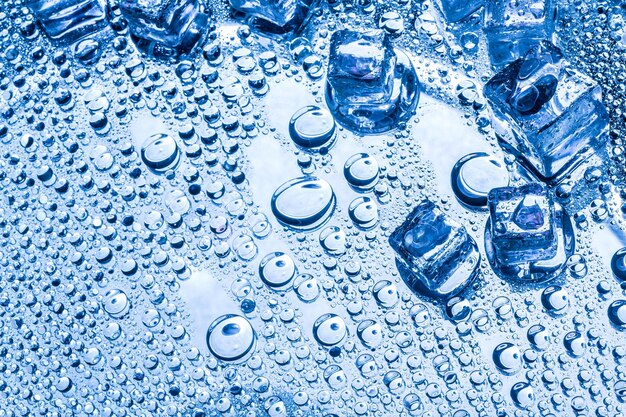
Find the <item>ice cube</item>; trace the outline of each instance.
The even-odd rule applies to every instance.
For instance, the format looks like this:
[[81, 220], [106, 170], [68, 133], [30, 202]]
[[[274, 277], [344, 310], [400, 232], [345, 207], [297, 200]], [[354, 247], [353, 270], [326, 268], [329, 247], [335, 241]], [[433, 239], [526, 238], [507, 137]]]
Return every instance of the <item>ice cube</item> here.
[[548, 41], [542, 41], [521, 58], [506, 66], [485, 85], [484, 94], [492, 108], [494, 129], [499, 140], [505, 149], [515, 154], [528, 169], [541, 180], [556, 182], [584, 160], [605, 141], [608, 124], [608, 114], [603, 104], [601, 87], [589, 77], [573, 69], [563, 58], [559, 49]]
[[26, 0], [25, 5], [30, 8], [46, 34], [50, 39], [71, 42], [97, 31], [104, 27], [106, 24], [104, 8], [100, 0]]
[[420, 86], [416, 72], [408, 56], [401, 50], [393, 47], [389, 39], [382, 30], [355, 31], [351, 30], [340, 30], [332, 33], [326, 87], [326, 102], [336, 121], [345, 127], [361, 134], [380, 133], [394, 128], [400, 123], [410, 118], [418, 103]]
[[341, 104], [372, 103], [384, 103], [388, 101], [391, 95], [393, 87], [393, 77], [396, 58], [390, 41], [382, 29], [364, 31], [338, 30], [331, 35], [328, 75], [328, 82], [335, 91], [337, 101]]
[[554, 205], [548, 196], [546, 186], [540, 183], [532, 183], [518, 187], [509, 187], [495, 188], [490, 191], [488, 199], [491, 219], [491, 238], [496, 255], [501, 263], [508, 264], [550, 259], [556, 255], [557, 240], [554, 217]]
[[487, 37], [489, 54], [492, 65], [499, 67], [507, 64], [523, 56], [530, 49], [543, 40], [553, 40], [554, 26], [556, 15], [556, 6], [553, 0], [487, 0], [484, 16], [484, 29]]
[[432, 202], [428, 200], [424, 200], [415, 208], [402, 225], [395, 230], [390, 237], [390, 244], [395, 251], [400, 268], [405, 270], [403, 277], [410, 288], [426, 295], [441, 298], [451, 297], [457, 294], [470, 284], [475, 275], [480, 260], [480, 256], [476, 243], [463, 226], [450, 219]]
[[229, 0], [231, 7], [238, 11], [243, 13], [250, 17], [251, 26], [255, 27], [264, 32], [279, 34], [296, 33], [305, 25], [310, 15], [312, 10], [317, 4], [319, 0]]
[[157, 57], [164, 57], [188, 54], [195, 46], [200, 44], [208, 31], [209, 18], [199, 0], [121, 0], [118, 5], [124, 16], [128, 20], [129, 28], [135, 43], [142, 51]]
[[457, 22], [470, 15], [484, 5], [485, 0], [438, 0], [437, 2], [447, 21], [448, 22]]

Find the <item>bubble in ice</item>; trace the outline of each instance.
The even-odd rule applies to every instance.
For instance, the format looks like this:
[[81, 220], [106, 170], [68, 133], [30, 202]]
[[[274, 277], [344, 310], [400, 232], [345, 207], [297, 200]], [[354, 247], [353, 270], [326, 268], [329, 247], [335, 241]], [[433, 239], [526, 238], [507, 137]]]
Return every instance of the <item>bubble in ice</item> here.
[[327, 110], [317, 106], [311, 105], [298, 110], [292, 117], [289, 123], [289, 130], [290, 136], [294, 143], [300, 147], [309, 150], [316, 150], [324, 153], [328, 151], [336, 137], [335, 132], [335, 121], [331, 114]]
[[333, 313], [327, 313], [317, 318], [313, 325], [313, 335], [316, 341], [323, 346], [330, 347], [338, 345], [344, 341], [348, 334], [347, 327], [343, 319], [339, 316]]
[[248, 320], [241, 316], [233, 314], [227, 314], [214, 320], [207, 331], [206, 340], [209, 351], [218, 359], [227, 362], [238, 362], [244, 360], [247, 356], [253, 352], [256, 344], [256, 334], [252, 326]]
[[141, 157], [146, 166], [156, 173], [163, 173], [176, 167], [180, 159], [180, 149], [173, 137], [167, 134], [159, 133], [160, 134], [155, 134], [147, 138], [141, 150]]
[[378, 181], [380, 169], [378, 162], [375, 158], [366, 153], [358, 153], [347, 159], [344, 165], [344, 175], [349, 184], [356, 189], [361, 191], [368, 190], [374, 187]]
[[498, 344], [493, 352], [492, 357], [497, 368], [503, 373], [507, 375], [511, 375], [516, 373], [522, 368], [522, 354], [518, 347], [508, 342]]
[[608, 308], [608, 316], [612, 324], [613, 324], [621, 330], [626, 329], [626, 300], [620, 300], [616, 300], [611, 303]]
[[128, 312], [130, 304], [126, 293], [119, 289], [111, 289], [105, 294], [103, 302], [103, 307], [106, 312], [110, 315], [115, 318], [119, 318], [124, 316]]
[[271, 200], [271, 208], [274, 215], [280, 222], [297, 230], [312, 230], [324, 224], [332, 214], [334, 210], [336, 200], [334, 192], [329, 183], [324, 180], [314, 177], [308, 176], [293, 179], [280, 186], [274, 193]]
[[283, 291], [291, 288], [292, 282], [297, 273], [296, 265], [290, 256], [281, 252], [274, 252], [265, 256], [261, 261], [259, 265], [259, 275], [263, 283], [275, 291]]

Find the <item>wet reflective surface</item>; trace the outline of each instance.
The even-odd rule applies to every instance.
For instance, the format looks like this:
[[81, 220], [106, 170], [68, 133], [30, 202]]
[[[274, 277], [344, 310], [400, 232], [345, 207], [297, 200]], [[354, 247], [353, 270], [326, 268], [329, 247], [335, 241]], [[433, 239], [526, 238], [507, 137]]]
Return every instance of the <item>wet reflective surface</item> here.
[[626, 275], [624, 121], [625, 5], [619, 1], [394, 1], [385, 4], [367, 1], [196, 1], [6, 0], [0, 6], [0, 264], [0, 416], [446, 416], [621, 416], [626, 414]]

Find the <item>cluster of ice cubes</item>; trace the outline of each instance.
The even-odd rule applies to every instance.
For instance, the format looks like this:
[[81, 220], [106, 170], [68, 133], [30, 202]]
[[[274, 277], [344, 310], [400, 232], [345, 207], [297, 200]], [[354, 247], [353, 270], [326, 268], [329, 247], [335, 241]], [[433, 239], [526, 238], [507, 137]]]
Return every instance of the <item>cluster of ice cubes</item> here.
[[301, 30], [311, 16], [311, 12], [316, 6], [319, 0], [285, 0], [281, 1], [269, 0], [229, 0], [231, 7], [240, 13], [244, 15], [248, 24], [267, 34], [283, 35], [297, 33]]
[[[484, 87], [484, 94], [491, 106], [495, 134], [505, 150], [516, 156], [522, 164], [539, 182], [516, 187], [492, 188], [488, 200], [490, 217], [485, 234], [485, 248], [490, 264], [496, 273], [506, 279], [534, 282], [552, 279], [561, 273], [575, 246], [573, 231], [567, 214], [553, 202], [544, 183], [556, 184], [581, 164], [606, 141], [609, 117], [602, 100], [602, 89], [593, 79], [573, 68], [564, 57], [560, 49], [548, 40], [535, 41], [552, 32], [546, 29], [534, 38], [525, 38], [522, 32], [511, 33], [512, 38], [536, 43], [520, 59], [515, 56], [524, 49], [517, 46], [502, 46], [510, 55], [496, 53], [499, 63], [512, 61], [498, 72]], [[404, 277], [410, 287], [428, 295], [442, 296], [450, 290], [450, 272], [444, 267], [433, 268], [421, 257], [428, 253], [428, 259], [446, 259], [444, 264], [464, 265], [467, 261], [467, 252], [460, 250], [458, 240], [436, 238], [447, 234], [442, 227], [431, 227], [428, 232], [412, 232], [420, 223], [416, 218], [438, 218], [441, 214], [431, 205], [420, 205], [390, 238], [390, 244], [395, 249], [400, 263], [411, 273]], [[471, 282], [472, 274], [465, 274], [463, 282], [456, 281], [452, 293], [456, 293]], [[495, 5], [490, 3], [487, 8], [492, 15]], [[415, 251], [417, 236], [420, 236], [419, 250]], [[430, 215], [418, 214], [425, 210], [430, 210]], [[505, 19], [509, 25], [513, 23], [510, 17]], [[537, 18], [543, 26], [546, 20]], [[523, 23], [526, 31], [530, 25]]]
[[[132, 39], [141, 51], [158, 58], [167, 58], [189, 54], [193, 50], [203, 45], [204, 40], [210, 30], [211, 21], [209, 7], [203, 0], [115, 0], [110, 3], [120, 11], [127, 23]], [[44, 31], [50, 39], [72, 42], [102, 29], [106, 25], [105, 0], [26, 0], [25, 5], [30, 8]], [[259, 0], [230, 0], [231, 7], [246, 18], [246, 22], [266, 34], [291, 35], [299, 32], [307, 22], [319, 0], [293, 0], [281, 1]]]
[[447, 22], [454, 23], [463, 20], [484, 6], [483, 19], [483, 28], [487, 38], [490, 59], [493, 66], [498, 67], [509, 63], [522, 56], [532, 47], [543, 40], [554, 40], [555, 21], [557, 17], [557, 11], [556, 2], [552, 0], [473, 0], [466, 1], [456, 0], [437, 0], [437, 4], [441, 10]]

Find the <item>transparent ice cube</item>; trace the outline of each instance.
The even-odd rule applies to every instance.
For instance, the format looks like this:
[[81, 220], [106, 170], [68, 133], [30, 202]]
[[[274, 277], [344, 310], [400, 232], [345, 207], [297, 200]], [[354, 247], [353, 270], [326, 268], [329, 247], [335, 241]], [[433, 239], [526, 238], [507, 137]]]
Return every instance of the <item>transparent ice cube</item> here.
[[464, 289], [474, 278], [480, 258], [476, 243], [463, 226], [450, 219], [432, 202], [428, 200], [424, 200], [415, 208], [402, 225], [395, 230], [390, 237], [390, 244], [395, 251], [400, 269], [404, 279], [410, 288], [425, 295], [442, 298], [454, 296]]
[[336, 93], [336, 100], [342, 104], [368, 103], [386, 103], [392, 94], [394, 69], [396, 58], [390, 41], [382, 30], [355, 31], [349, 30], [338, 30], [331, 36], [328, 76], [328, 81]]
[[326, 99], [328, 107], [338, 123], [354, 131], [364, 134], [380, 133], [394, 128], [401, 122], [410, 118], [418, 103], [420, 87], [418, 77], [408, 56], [398, 48], [394, 48], [383, 30], [356, 31], [352, 30], [339, 30], [332, 34], [330, 48], [326, 90]]
[[124, 16], [128, 21], [130, 30], [134, 41], [141, 50], [157, 57], [163, 57], [187, 54], [197, 45], [201, 42], [208, 30], [209, 16], [204, 11], [203, 5], [197, 0], [120, 0], [119, 6]]
[[557, 239], [555, 228], [555, 216], [554, 205], [548, 196], [546, 187], [538, 182], [518, 187], [506, 187], [491, 189], [488, 199], [491, 219], [491, 239], [499, 261], [506, 264], [549, 259], [556, 255]]
[[229, 0], [231, 7], [251, 17], [251, 25], [265, 32], [281, 34], [298, 32], [304, 25], [310, 16], [311, 10], [315, 7], [319, 0]]
[[573, 69], [563, 58], [560, 50], [548, 41], [544, 41], [534, 47], [522, 58], [515, 61], [501, 70], [484, 86], [484, 94], [492, 107], [494, 128], [499, 140], [506, 149], [516, 155], [527, 168], [541, 180], [556, 182], [584, 160], [605, 141], [608, 124], [608, 114], [603, 104], [601, 87], [589, 77]]
[[438, 0], [437, 2], [447, 21], [450, 22], [457, 22], [470, 15], [484, 5], [485, 0]]
[[485, 7], [484, 20], [484, 29], [486, 33], [491, 64], [498, 67], [509, 63], [523, 56], [530, 49], [543, 40], [553, 40], [554, 26], [556, 15], [556, 6], [552, 0], [487, 0]]
[[26, 0], [25, 5], [30, 8], [46, 34], [50, 39], [72, 42], [82, 37], [97, 31], [106, 25], [106, 16], [103, 5], [100, 0]]

